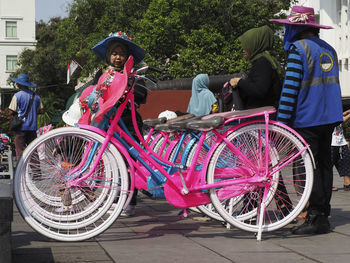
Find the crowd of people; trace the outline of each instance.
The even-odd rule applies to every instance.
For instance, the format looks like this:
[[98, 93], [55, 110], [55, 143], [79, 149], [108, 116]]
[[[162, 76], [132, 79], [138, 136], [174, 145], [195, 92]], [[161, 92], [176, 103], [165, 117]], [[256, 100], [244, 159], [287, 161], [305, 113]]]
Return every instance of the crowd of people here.
[[[302, 6], [294, 6], [286, 19], [270, 19], [270, 22], [284, 24], [285, 31], [283, 40], [287, 58], [284, 75], [280, 62], [272, 55], [274, 33], [268, 25], [248, 30], [239, 37], [245, 58], [252, 64], [246, 78], [231, 78], [227, 84], [232, 89], [233, 99], [241, 104], [233, 110], [247, 109], [265, 106], [274, 106], [278, 109], [275, 118], [295, 129], [309, 144], [315, 159], [314, 182], [305, 222], [292, 230], [293, 234], [321, 234], [331, 231], [329, 219], [331, 211], [330, 202], [333, 188], [333, 164], [338, 169], [340, 176], [344, 177], [344, 188], [350, 191], [350, 152], [344, 138], [341, 124], [350, 118], [350, 110], [343, 112], [336, 51], [327, 43], [319, 38], [319, 29], [331, 29], [331, 27], [316, 23], [313, 8]], [[106, 100], [106, 91], [112, 87], [114, 82], [123, 71], [126, 62], [131, 55], [134, 59], [134, 66], [145, 58], [145, 51], [121, 31], [111, 35], [99, 42], [93, 49], [97, 56], [107, 65], [97, 72], [92, 86], [86, 89], [79, 98], [82, 114], [75, 118], [75, 122], [93, 125], [106, 130], [110, 116], [117, 111], [116, 106], [105, 109], [102, 117], [98, 118], [98, 111], [104, 107], [100, 102]], [[29, 77], [25, 74], [21, 74], [13, 80], [21, 90], [14, 95], [9, 108], [24, 119], [21, 129], [15, 132], [16, 157], [20, 157], [26, 145], [36, 137], [36, 115], [43, 111], [39, 96], [31, 90], [35, 85], [29, 82]], [[201, 116], [218, 112], [218, 99], [209, 89], [209, 74], [199, 74], [193, 79], [192, 92], [187, 111], [197, 116]], [[122, 116], [122, 120], [137, 140], [132, 123], [129, 104]], [[135, 89], [136, 102], [138, 106], [146, 101], [147, 93], [143, 88]], [[124, 215], [134, 215], [137, 196], [137, 189]], [[142, 116], [137, 113], [138, 129], [142, 129]]]

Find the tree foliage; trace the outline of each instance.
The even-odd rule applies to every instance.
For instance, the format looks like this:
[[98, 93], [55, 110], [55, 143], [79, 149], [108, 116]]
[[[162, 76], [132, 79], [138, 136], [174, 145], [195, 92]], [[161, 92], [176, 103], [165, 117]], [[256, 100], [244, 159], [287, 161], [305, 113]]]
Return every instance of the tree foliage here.
[[[272, 27], [277, 27], [267, 21], [282, 9], [289, 9], [290, 0], [182, 0], [137, 0], [133, 1], [123, 0], [74, 0], [71, 6], [69, 17], [61, 23], [58, 32], [59, 45], [61, 58], [67, 61], [74, 58], [84, 65], [82, 76], [87, 76], [93, 72], [101, 62], [96, 57], [91, 49], [94, 45], [107, 36], [110, 32], [123, 31], [130, 35], [134, 41], [146, 50], [147, 54], [145, 61], [149, 64], [162, 68], [167, 69], [174, 78], [185, 77], [191, 77], [201, 72], [205, 72], [211, 75], [234, 73], [247, 70], [248, 64], [243, 58], [241, 48], [237, 40], [238, 36], [251, 28], [268, 24]], [[278, 41], [277, 55], [283, 56], [282, 44]]]
[[66, 61], [62, 60], [57, 52], [58, 48], [57, 31], [61, 23], [61, 18], [52, 18], [48, 23], [40, 22], [36, 24], [36, 28], [37, 44], [35, 50], [29, 49], [25, 49], [20, 55], [18, 61], [19, 67], [16, 72], [12, 73], [10, 77], [14, 77], [21, 73], [29, 74], [31, 82], [36, 83], [37, 87], [35, 91], [39, 94], [45, 110], [48, 115], [52, 117], [56, 112], [65, 108], [65, 102], [74, 91], [74, 88], [66, 85]]
[[[46, 108], [54, 112], [64, 109], [67, 98], [72, 94], [76, 80], [68, 86], [64, 84], [66, 80], [66, 66], [69, 60], [75, 59], [84, 67], [80, 75], [75, 74], [76, 77], [89, 77], [104, 62], [97, 59], [91, 48], [111, 32], [125, 31], [133, 40], [147, 51], [145, 62], [154, 66], [165, 69], [175, 78], [190, 77], [204, 72], [210, 75], [229, 74], [247, 70], [249, 65], [243, 58], [242, 50], [237, 40], [238, 36], [251, 28], [267, 24], [275, 30], [279, 25], [269, 23], [268, 19], [272, 17], [282, 9], [288, 9], [290, 4], [291, 0], [133, 0], [73, 0], [69, 8], [69, 15], [66, 19], [53, 18], [47, 24], [41, 21], [37, 24], [37, 46], [35, 50], [26, 50], [20, 55], [19, 60], [20, 67], [17, 73], [24, 72], [28, 73], [39, 87], [38, 92], [42, 98]], [[275, 51], [282, 61], [284, 57], [283, 45], [277, 36]]]
[[267, 20], [280, 10], [288, 7], [290, 1], [269, 1], [257, 0], [253, 1], [239, 0], [180, 0], [174, 1], [152, 0], [140, 24], [138, 35], [138, 40], [149, 53], [148, 59], [160, 66], [166, 66], [173, 77], [190, 77], [201, 72], [205, 72], [212, 75], [233, 73], [246, 70], [247, 64], [243, 57], [237, 38], [248, 29], [266, 24], [270, 24]]

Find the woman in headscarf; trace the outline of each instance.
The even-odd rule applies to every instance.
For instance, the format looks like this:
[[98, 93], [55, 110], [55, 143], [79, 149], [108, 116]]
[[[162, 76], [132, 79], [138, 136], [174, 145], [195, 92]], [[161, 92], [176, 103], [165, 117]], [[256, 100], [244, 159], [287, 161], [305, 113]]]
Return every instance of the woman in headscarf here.
[[187, 112], [195, 115], [196, 116], [202, 116], [218, 112], [218, 108], [217, 101], [213, 93], [209, 89], [209, 78], [208, 74], [199, 74], [193, 79], [192, 86], [192, 93], [188, 107]]
[[249, 30], [239, 37], [239, 40], [242, 44], [244, 56], [253, 64], [247, 78], [244, 79], [240, 78], [232, 78], [229, 83], [233, 88], [237, 88], [244, 105], [244, 109], [266, 106], [277, 106], [281, 91], [282, 84], [281, 77], [282, 71], [281, 66], [275, 57], [273, 57], [269, 51], [273, 48], [273, 31], [267, 26], [263, 26], [258, 28], [254, 28]]

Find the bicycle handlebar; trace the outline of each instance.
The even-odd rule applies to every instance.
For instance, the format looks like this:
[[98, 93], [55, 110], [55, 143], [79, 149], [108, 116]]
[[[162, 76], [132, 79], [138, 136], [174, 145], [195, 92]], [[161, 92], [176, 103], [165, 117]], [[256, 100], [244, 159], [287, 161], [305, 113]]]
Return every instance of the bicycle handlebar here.
[[[150, 70], [158, 73], [162, 73], [164, 71], [160, 69], [152, 66], [149, 66], [147, 65], [136, 70], [135, 73], [137, 73], [133, 76], [135, 76], [136, 83], [139, 80], [143, 80], [147, 82], [148, 83], [152, 83], [150, 84], [154, 87], [152, 88], [157, 88], [157, 79], [155, 78], [143, 75], [141, 75]], [[136, 84], [139, 86], [141, 86], [149, 91], [153, 90], [145, 85], [138, 83]]]

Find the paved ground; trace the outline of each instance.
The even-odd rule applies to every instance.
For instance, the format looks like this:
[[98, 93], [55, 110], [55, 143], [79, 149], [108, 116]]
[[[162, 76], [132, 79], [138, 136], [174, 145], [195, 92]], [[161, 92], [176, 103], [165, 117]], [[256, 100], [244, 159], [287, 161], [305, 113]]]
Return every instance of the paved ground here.
[[[331, 223], [333, 230], [329, 234], [314, 236], [293, 236], [289, 233], [290, 228], [295, 225], [290, 225], [276, 232], [264, 234], [262, 242], [257, 242], [253, 234], [234, 229], [228, 230], [219, 223], [214, 221], [199, 221], [194, 219], [202, 218], [197, 214], [193, 214], [186, 219], [180, 219], [178, 215], [179, 210], [175, 209], [165, 201], [153, 201], [141, 195], [136, 216], [131, 218], [118, 219], [110, 229], [96, 238], [84, 242], [68, 243], [52, 241], [34, 232], [23, 220], [16, 209], [14, 213], [14, 219], [12, 227], [13, 263], [69, 263], [78, 262], [117, 263], [130, 262], [134, 263], [161, 262], [194, 262], [209, 263], [234, 262], [240, 263], [251, 262], [284, 262], [311, 262], [344, 263], [350, 262], [350, 191], [339, 190], [333, 194]], [[335, 186], [343, 187], [341, 179], [335, 174]]]

